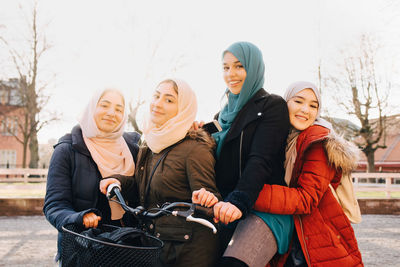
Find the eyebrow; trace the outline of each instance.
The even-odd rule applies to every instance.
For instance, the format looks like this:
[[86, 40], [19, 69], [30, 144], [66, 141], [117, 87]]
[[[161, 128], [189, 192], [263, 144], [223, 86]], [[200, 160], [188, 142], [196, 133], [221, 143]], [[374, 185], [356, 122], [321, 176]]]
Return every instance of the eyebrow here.
[[[176, 96], [171, 94], [164, 94], [165, 96], [172, 97], [176, 99]], [[161, 94], [157, 89], [156, 92], [157, 93], [160, 95]]]
[[[239, 61], [232, 62], [235, 64], [240, 63], [240, 64], [242, 63], [238, 60]], [[224, 65], [227, 65], [227, 63], [223, 62]]]
[[[99, 102], [105, 102], [109, 104], [111, 104], [111, 102], [109, 100], [103, 99]], [[122, 107], [124, 106], [120, 104], [116, 104], [116, 106]]]
[[[295, 95], [293, 98], [300, 98], [304, 100], [306, 99], [304, 97]], [[318, 101], [313, 100], [311, 101], [319, 105]]]

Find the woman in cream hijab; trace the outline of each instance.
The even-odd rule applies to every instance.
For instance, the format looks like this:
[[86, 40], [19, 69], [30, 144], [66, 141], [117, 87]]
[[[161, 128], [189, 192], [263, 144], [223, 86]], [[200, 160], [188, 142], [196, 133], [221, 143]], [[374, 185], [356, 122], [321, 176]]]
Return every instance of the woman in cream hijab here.
[[[55, 146], [49, 168], [45, 201], [43, 211], [48, 221], [61, 232], [61, 227], [68, 223], [83, 224], [86, 228], [97, 227], [100, 221], [110, 224], [119, 225], [123, 214], [121, 207], [108, 202], [105, 196], [99, 192], [99, 183], [102, 178], [115, 174], [133, 175], [135, 168], [134, 160], [137, 156], [139, 135], [135, 133], [123, 133], [127, 118], [127, 113], [125, 109], [125, 100], [120, 91], [107, 89], [96, 93], [88, 103], [79, 120], [79, 125], [75, 126], [70, 133], [61, 138]], [[60, 255], [61, 234], [57, 243], [59, 244], [58, 255]]]
[[[136, 195], [141, 205], [148, 209], [158, 207], [165, 203], [178, 201], [191, 202], [192, 192], [204, 188], [213, 192], [219, 197], [216, 188], [214, 166], [215, 161], [213, 153], [214, 143], [209, 135], [203, 131], [189, 131], [196, 117], [197, 107], [196, 97], [193, 91], [185, 81], [177, 79], [168, 79], [159, 83], [154, 92], [144, 124], [143, 130], [145, 145], [140, 148], [134, 179], [120, 177], [119, 180], [111, 179], [102, 180], [101, 189], [104, 194], [107, 186], [110, 182], [121, 182], [123, 191], [132, 188], [130, 195]], [[216, 258], [217, 244], [216, 236], [208, 229], [198, 224], [187, 222], [182, 218], [171, 216], [165, 216], [153, 221], [154, 234], [165, 242], [162, 255], [162, 261], [165, 266], [213, 266]]]

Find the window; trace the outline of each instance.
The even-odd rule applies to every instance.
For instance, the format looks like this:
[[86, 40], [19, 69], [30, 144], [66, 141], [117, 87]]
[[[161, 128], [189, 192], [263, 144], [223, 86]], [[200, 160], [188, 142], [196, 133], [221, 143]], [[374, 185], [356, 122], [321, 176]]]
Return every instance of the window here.
[[8, 91], [2, 88], [0, 88], [0, 104], [5, 105], [8, 103]]
[[16, 168], [16, 150], [0, 150], [0, 168]]
[[0, 128], [0, 132], [2, 135], [9, 136], [16, 136], [18, 133], [18, 117], [4, 117], [1, 123]]

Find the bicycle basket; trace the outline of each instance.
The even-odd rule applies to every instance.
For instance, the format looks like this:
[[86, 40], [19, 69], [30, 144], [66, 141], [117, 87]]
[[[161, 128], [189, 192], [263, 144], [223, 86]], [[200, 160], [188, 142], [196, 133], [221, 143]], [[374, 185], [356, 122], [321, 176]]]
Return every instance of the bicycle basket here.
[[[82, 226], [72, 224], [68, 224], [62, 227], [62, 242], [61, 261], [62, 265], [67, 267], [72, 266], [157, 266], [161, 253], [163, 242], [157, 238], [150, 235], [138, 229], [125, 227], [124, 228], [108, 225], [102, 225], [95, 229], [86, 229]], [[120, 238], [120, 240], [115, 240], [115, 237]]]

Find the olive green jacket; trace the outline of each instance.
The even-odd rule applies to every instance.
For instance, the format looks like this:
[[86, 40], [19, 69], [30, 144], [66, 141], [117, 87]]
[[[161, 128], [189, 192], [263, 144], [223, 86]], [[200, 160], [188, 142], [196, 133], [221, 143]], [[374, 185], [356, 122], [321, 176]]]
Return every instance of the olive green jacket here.
[[[151, 181], [149, 193], [146, 199], [145, 193], [151, 174], [156, 163], [168, 148], [158, 153], [154, 153], [146, 146], [142, 146], [139, 151], [134, 179], [120, 179], [123, 188], [130, 188], [131, 194], [138, 194], [138, 203], [148, 209], [160, 206], [166, 202], [191, 202], [192, 192], [202, 188], [214, 193], [219, 199], [221, 198], [216, 188], [214, 165], [215, 164], [214, 151], [215, 144], [212, 138], [204, 131], [190, 131], [183, 140], [173, 145], [165, 158], [161, 161], [156, 170]], [[186, 222], [184, 218], [169, 216], [164, 216], [154, 221], [154, 234], [165, 242], [162, 257], [163, 262], [168, 266], [213, 266], [218, 252], [218, 243], [217, 236], [213, 234], [211, 229], [195, 223]]]

